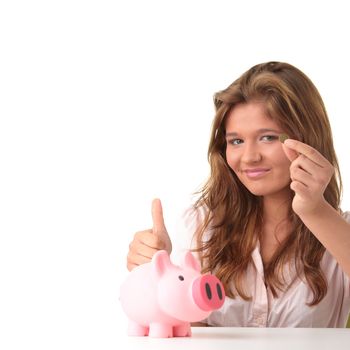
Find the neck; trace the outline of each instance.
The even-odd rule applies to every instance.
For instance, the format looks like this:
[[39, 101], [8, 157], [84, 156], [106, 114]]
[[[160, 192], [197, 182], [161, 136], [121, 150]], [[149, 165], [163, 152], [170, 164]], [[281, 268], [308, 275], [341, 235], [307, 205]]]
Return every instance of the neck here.
[[263, 197], [263, 222], [272, 225], [276, 225], [283, 221], [287, 219], [290, 207], [291, 195], [289, 188], [288, 187], [288, 191], [281, 192]]
[[276, 251], [289, 234], [290, 232], [290, 223], [287, 221], [290, 208], [291, 198], [291, 193], [288, 188], [288, 192], [280, 193], [263, 197], [263, 225], [260, 240], [260, 249], [263, 261], [265, 263], [269, 262]]

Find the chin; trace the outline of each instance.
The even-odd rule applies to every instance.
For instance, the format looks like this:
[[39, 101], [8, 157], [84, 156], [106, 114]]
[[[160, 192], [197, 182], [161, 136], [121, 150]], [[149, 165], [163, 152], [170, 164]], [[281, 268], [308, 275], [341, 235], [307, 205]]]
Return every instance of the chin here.
[[270, 194], [270, 192], [264, 191], [263, 190], [259, 191], [257, 190], [255, 191], [248, 189], [249, 192], [255, 196], [260, 197], [265, 196], [269, 194]]
[[265, 188], [267, 187], [261, 188], [263, 187], [257, 188], [258, 187], [255, 188], [251, 186], [246, 186], [247, 190], [254, 195], [260, 197], [272, 195], [285, 193], [288, 192], [289, 194], [290, 190], [289, 186], [285, 187], [273, 188]]
[[256, 196], [264, 196], [273, 194], [277, 192], [281, 191], [281, 188], [270, 188], [266, 186], [247, 186], [244, 184], [248, 191], [252, 194]]
[[260, 186], [250, 186], [252, 185], [246, 186], [248, 185], [243, 183], [244, 187], [252, 194], [256, 196], [261, 196], [266, 194], [270, 192], [266, 187]]

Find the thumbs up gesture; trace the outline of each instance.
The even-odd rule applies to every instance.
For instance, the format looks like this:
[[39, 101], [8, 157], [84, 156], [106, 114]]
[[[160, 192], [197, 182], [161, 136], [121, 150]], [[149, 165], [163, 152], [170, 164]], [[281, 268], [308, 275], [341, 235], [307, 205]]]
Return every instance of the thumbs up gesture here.
[[144, 263], [150, 262], [154, 254], [159, 250], [166, 250], [170, 254], [173, 247], [164, 222], [163, 213], [161, 202], [158, 198], [152, 201], [152, 216], [153, 228], [135, 233], [134, 237], [129, 246], [129, 251], [127, 257], [127, 267], [129, 271], [135, 267]]

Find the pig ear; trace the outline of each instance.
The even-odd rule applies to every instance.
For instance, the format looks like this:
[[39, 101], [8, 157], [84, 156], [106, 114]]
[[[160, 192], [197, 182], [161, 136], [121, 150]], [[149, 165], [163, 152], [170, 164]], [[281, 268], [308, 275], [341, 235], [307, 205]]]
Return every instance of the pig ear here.
[[191, 268], [199, 272], [202, 270], [198, 261], [190, 251], [187, 251], [184, 256], [182, 266], [185, 267]]
[[152, 271], [155, 276], [159, 278], [160, 277], [164, 274], [167, 269], [171, 266], [169, 255], [165, 250], [161, 250], [154, 254], [154, 255], [151, 262], [152, 266]]

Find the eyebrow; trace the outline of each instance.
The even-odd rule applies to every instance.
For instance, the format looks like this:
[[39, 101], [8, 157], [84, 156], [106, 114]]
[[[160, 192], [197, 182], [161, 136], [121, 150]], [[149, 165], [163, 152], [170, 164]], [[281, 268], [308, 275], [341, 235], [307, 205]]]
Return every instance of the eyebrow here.
[[[256, 134], [259, 134], [267, 132], [281, 133], [281, 131], [274, 129], [263, 128], [261, 129], [256, 130]], [[236, 132], [226, 132], [225, 136], [228, 137], [237, 136], [240, 135]]]

